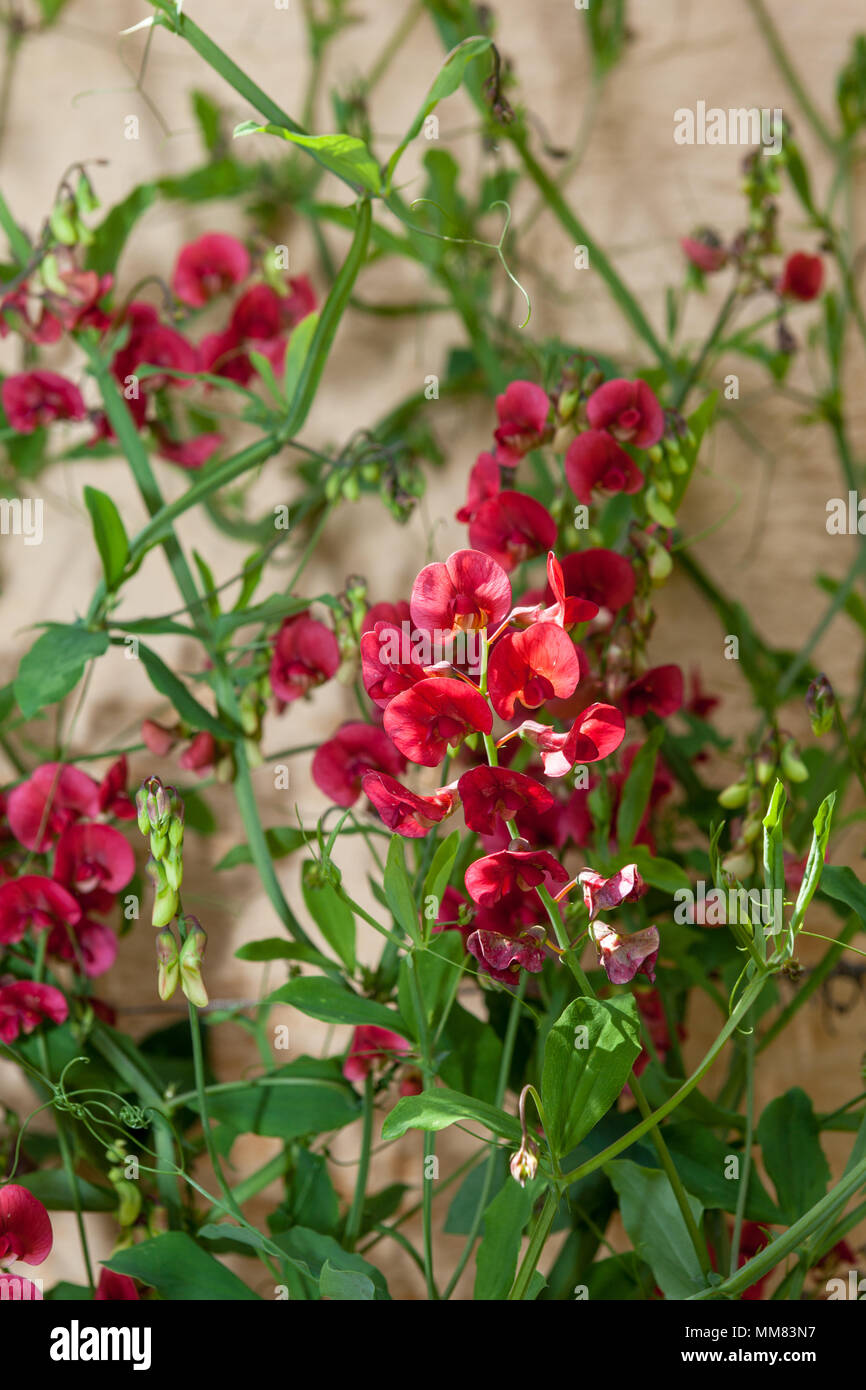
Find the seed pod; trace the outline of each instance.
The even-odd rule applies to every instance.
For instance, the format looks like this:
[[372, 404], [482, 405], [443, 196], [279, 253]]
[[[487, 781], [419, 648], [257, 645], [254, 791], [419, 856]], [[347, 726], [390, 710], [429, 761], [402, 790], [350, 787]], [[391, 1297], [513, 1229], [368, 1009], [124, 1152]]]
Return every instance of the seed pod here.
[[793, 782], [800, 783], [807, 781], [809, 776], [808, 769], [800, 757], [795, 741], [791, 738], [785, 745], [782, 751], [780, 762], [783, 773]]
[[161, 930], [156, 937], [156, 951], [158, 962], [158, 992], [161, 1000], [166, 1001], [171, 998], [177, 986], [179, 977], [178, 954], [177, 944], [173, 933], [168, 930]]
[[719, 793], [717, 799], [720, 805], [728, 809], [734, 809], [744, 806], [748, 800], [749, 788], [745, 781], [740, 781], [728, 786]]
[[187, 998], [197, 1007], [205, 1007], [208, 1003], [208, 994], [201, 976], [201, 964], [207, 941], [207, 936], [194, 917], [185, 917], [188, 929], [191, 923], [195, 924], [181, 946], [179, 961], [182, 989]]

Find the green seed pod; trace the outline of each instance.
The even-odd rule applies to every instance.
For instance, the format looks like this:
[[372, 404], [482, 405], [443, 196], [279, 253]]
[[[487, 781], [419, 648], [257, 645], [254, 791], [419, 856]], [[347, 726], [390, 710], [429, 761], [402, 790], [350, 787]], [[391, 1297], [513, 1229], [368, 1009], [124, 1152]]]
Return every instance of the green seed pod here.
[[808, 769], [800, 757], [796, 744], [793, 739], [788, 741], [782, 751], [780, 762], [781, 768], [785, 776], [793, 782], [800, 783], [807, 781], [809, 776]]
[[183, 877], [183, 867], [182, 856], [175, 851], [168, 854], [163, 862], [165, 870], [167, 883], [171, 889], [179, 890], [181, 886]]
[[79, 239], [79, 231], [76, 213], [75, 204], [67, 200], [54, 206], [49, 218], [49, 227], [55, 239], [63, 245], [72, 246], [76, 245]]
[[187, 998], [197, 1007], [205, 1007], [208, 1003], [208, 996], [201, 974], [201, 965], [207, 941], [207, 936], [194, 917], [185, 917], [187, 927], [195, 923], [181, 947], [179, 960], [182, 989]]
[[748, 799], [749, 790], [748, 785], [744, 780], [730, 785], [721, 791], [717, 797], [718, 803], [727, 809], [734, 809], [744, 806]]
[[126, 1227], [132, 1226], [138, 1218], [142, 1207], [142, 1201], [141, 1192], [138, 1184], [131, 1181], [126, 1180], [114, 1184], [119, 1200], [116, 1216], [119, 1226]]
[[178, 907], [178, 895], [176, 890], [168, 885], [165, 890], [157, 893], [155, 897], [152, 914], [152, 924], [154, 928], [166, 928], [177, 913]]
[[179, 975], [177, 943], [172, 932], [168, 930], [161, 930], [156, 937], [156, 951], [158, 963], [158, 992], [161, 1000], [166, 1001], [171, 998], [177, 986]]
[[657, 466], [663, 463], [665, 457], [665, 453], [663, 449], [659, 444], [655, 444], [647, 450], [648, 456], [653, 465]]

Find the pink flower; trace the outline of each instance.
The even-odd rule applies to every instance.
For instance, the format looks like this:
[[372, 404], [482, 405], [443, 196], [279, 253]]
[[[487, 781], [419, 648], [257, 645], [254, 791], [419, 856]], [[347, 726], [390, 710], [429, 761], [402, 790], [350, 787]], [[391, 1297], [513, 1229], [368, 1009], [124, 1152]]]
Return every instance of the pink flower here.
[[121, 755], [110, 767], [98, 787], [98, 803], [100, 812], [111, 814], [122, 820], [136, 819], [136, 810], [126, 790], [128, 772], [126, 756]]
[[580, 666], [575, 646], [562, 627], [554, 623], [536, 623], [524, 631], [506, 633], [495, 644], [490, 655], [488, 680], [490, 699], [498, 715], [505, 719], [512, 719], [517, 700], [526, 708], [537, 708], [551, 698], [566, 698], [574, 693], [580, 678]]
[[186, 245], [180, 251], [172, 278], [172, 288], [177, 298], [191, 307], [202, 307], [217, 295], [246, 279], [250, 272], [250, 258], [244, 245], [234, 237], [218, 233], [209, 233]]
[[276, 637], [269, 675], [274, 695], [286, 705], [300, 698], [312, 688], [335, 676], [340, 664], [339, 647], [334, 633], [322, 623], [303, 614], [284, 620]]
[[564, 463], [567, 482], [581, 503], [591, 504], [593, 490], [597, 489], [607, 494], [623, 492], [629, 494], [639, 492], [644, 482], [643, 475], [629, 455], [606, 431], [590, 430], [576, 437], [569, 446]]
[[427, 796], [421, 796], [404, 787], [395, 779], [379, 772], [368, 772], [362, 778], [363, 791], [376, 809], [384, 824], [392, 831], [409, 838], [420, 838], [426, 835], [431, 827], [446, 818], [456, 806], [458, 799], [453, 790], [446, 788]]
[[516, 982], [521, 967], [532, 973], [540, 973], [548, 953], [545, 944], [545, 929], [540, 926], [533, 926], [515, 936], [489, 930], [477, 929], [469, 935], [466, 943], [467, 951], [477, 959], [483, 972], [501, 983], [512, 984]]
[[[630, 563], [625, 557], [611, 550], [600, 548], [593, 548], [584, 551], [574, 552], [564, 557], [562, 563], [562, 573], [566, 594], [594, 602], [599, 609], [603, 609], [612, 614], [630, 603], [635, 591], [635, 576]], [[548, 586], [547, 596], [549, 601], [553, 596], [553, 590]]]
[[186, 750], [180, 755], [179, 764], [184, 770], [195, 772], [202, 776], [208, 774], [212, 769], [216, 761], [217, 751], [215, 739], [209, 731], [205, 730], [197, 733]]
[[493, 455], [483, 451], [478, 457], [469, 475], [467, 502], [456, 514], [456, 519], [461, 522], [470, 524], [482, 503], [496, 497], [500, 490], [500, 469]]
[[247, 385], [254, 375], [254, 368], [241, 339], [232, 329], [225, 332], [205, 335], [199, 345], [201, 369], [208, 374], [221, 376], [234, 381], [243, 386]]
[[385, 601], [374, 604], [367, 611], [361, 625], [361, 635], [369, 631], [374, 631], [377, 622], [386, 622], [399, 628], [401, 624], [410, 620], [410, 610], [408, 602], [403, 599], [395, 603], [390, 603]]
[[318, 300], [314, 289], [306, 274], [288, 279], [290, 293], [280, 297], [281, 316], [285, 326], [290, 329], [294, 327], [317, 308]]
[[518, 607], [512, 610], [511, 618], [526, 621], [555, 623], [566, 630], [579, 623], [589, 621], [596, 617], [599, 611], [598, 604], [589, 599], [567, 595], [563, 569], [552, 549], [548, 554], [547, 565], [548, 582], [545, 596], [553, 602], [540, 601], [529, 607]]
[[782, 274], [776, 286], [778, 294], [805, 302], [814, 299], [820, 292], [823, 281], [823, 264], [820, 257], [801, 252], [797, 252], [789, 256], [785, 263]]
[[554, 806], [554, 796], [543, 784], [524, 774], [504, 768], [480, 765], [465, 773], [459, 778], [458, 787], [467, 827], [483, 835], [491, 835], [502, 821], [513, 819], [520, 811], [530, 810], [541, 814]]
[[627, 687], [622, 697], [622, 703], [625, 714], [633, 716], [642, 716], [650, 710], [660, 717], [667, 717], [679, 710], [683, 702], [683, 677], [680, 669], [675, 663], [652, 668]]
[[0, 885], [0, 943], [9, 945], [20, 941], [28, 930], [40, 931], [60, 925], [75, 925], [81, 919], [81, 908], [75, 897], [62, 884], [44, 876], [27, 874], [7, 881]]
[[540, 750], [545, 773], [549, 777], [562, 777], [577, 763], [583, 764], [601, 760], [619, 747], [625, 735], [625, 722], [622, 714], [615, 706], [595, 702], [580, 714], [566, 733], [558, 733], [549, 726], [533, 721], [525, 721], [506, 738], [520, 735]]
[[483, 907], [492, 907], [501, 899], [518, 892], [525, 892], [542, 885], [549, 888], [568, 882], [568, 873], [548, 851], [518, 851], [504, 850], [472, 862], [465, 873], [465, 886], [473, 901]]
[[383, 1067], [411, 1053], [411, 1045], [406, 1039], [389, 1030], [377, 1026], [362, 1025], [355, 1028], [350, 1048], [342, 1068], [344, 1077], [351, 1082], [361, 1082], [375, 1068]]
[[647, 893], [648, 887], [642, 879], [636, 864], [630, 864], [625, 866], [611, 877], [606, 879], [602, 876], [590, 870], [584, 870], [577, 877], [582, 888], [584, 903], [589, 912], [589, 920], [593, 922], [600, 912], [608, 911], [619, 906], [623, 902], [637, 901]]
[[159, 757], [164, 757], [169, 753], [177, 741], [178, 735], [176, 729], [170, 729], [150, 719], [144, 719], [140, 730], [142, 740], [150, 752]]
[[103, 1267], [100, 1272], [97, 1288], [94, 1297], [94, 1301], [139, 1301], [139, 1295], [134, 1281], [131, 1277], [117, 1273], [107, 1268]]
[[726, 249], [712, 233], [705, 231], [694, 236], [680, 239], [680, 247], [692, 265], [704, 274], [714, 273], [722, 269], [727, 262], [728, 254]]
[[458, 679], [443, 677], [433, 677], [417, 682], [390, 701], [384, 713], [384, 727], [397, 749], [413, 762], [428, 766], [438, 766], [443, 760], [449, 748], [455, 746], [472, 733], [490, 734], [492, 727], [492, 714], [487, 702], [478, 690]]
[[18, 1260], [33, 1266], [42, 1264], [52, 1250], [53, 1238], [50, 1220], [44, 1206], [28, 1189], [16, 1184], [8, 1184], [0, 1188], [0, 1265], [6, 1266]]
[[556, 542], [557, 532], [556, 522], [544, 506], [529, 495], [514, 491], [504, 491], [480, 503], [469, 525], [469, 544], [476, 550], [492, 556], [508, 572], [524, 561], [549, 549]]
[[114, 894], [127, 885], [135, 872], [134, 854], [126, 838], [116, 828], [100, 823], [75, 824], [64, 830], [57, 844], [54, 866], [54, 877], [78, 896], [86, 899], [96, 892], [102, 898], [105, 893]]
[[90, 978], [96, 978], [107, 972], [115, 962], [118, 951], [118, 940], [111, 928], [105, 924], [89, 918], [84, 918], [76, 925], [64, 924], [53, 927], [47, 941], [47, 950], [49, 954], [72, 964], [81, 973]]
[[363, 685], [372, 701], [383, 710], [392, 698], [426, 676], [425, 668], [410, 643], [404, 630], [388, 622], [378, 620], [373, 631], [367, 630], [361, 635], [360, 646]]
[[[53, 986], [25, 981], [16, 981], [0, 986], [0, 1041], [9, 1044], [14, 1043], [21, 1032], [28, 1034], [46, 1019], [60, 1025], [68, 1018], [68, 1004], [62, 993]], [[0, 1188], [0, 1200], [2, 1195], [9, 1188]]]
[[203, 466], [224, 443], [224, 437], [216, 432], [203, 433], [186, 440], [179, 441], [170, 439], [164, 431], [157, 430], [160, 456], [186, 469], [195, 470]]
[[655, 979], [654, 968], [659, 948], [659, 934], [656, 927], [652, 926], [626, 936], [619, 935], [606, 924], [596, 920], [591, 928], [603, 967], [611, 983], [616, 984], [628, 983], [639, 973], [644, 973], [652, 984]]
[[43, 764], [32, 773], [29, 779], [12, 790], [8, 798], [7, 816], [10, 827], [17, 840], [29, 850], [45, 852], [65, 827], [82, 817], [95, 817], [99, 811], [99, 788], [95, 781], [77, 768], [54, 762]]
[[280, 307], [280, 297], [271, 286], [262, 283], [247, 289], [237, 302], [232, 313], [229, 330], [242, 340], [265, 340], [277, 337], [281, 331], [282, 325]]
[[542, 388], [528, 381], [518, 380], [510, 383], [505, 393], [496, 398], [496, 408], [499, 424], [494, 434], [497, 445], [496, 455], [498, 463], [508, 466], [515, 466], [524, 455], [539, 444], [543, 436], [550, 407], [549, 397]]
[[29, 372], [7, 376], [0, 390], [3, 408], [10, 426], [20, 434], [29, 434], [55, 420], [82, 420], [87, 413], [79, 388], [58, 373], [42, 370], [34, 370]]
[[364, 773], [380, 771], [395, 777], [405, 770], [406, 761], [385, 732], [375, 726], [359, 721], [345, 723], [333, 737], [320, 746], [314, 756], [311, 769], [313, 780], [319, 788], [337, 804], [346, 807], [353, 805], [361, 793]]
[[511, 606], [511, 586], [504, 569], [495, 559], [476, 550], [469, 549], [455, 552], [444, 562], [427, 565], [418, 575], [413, 586], [410, 604], [411, 619], [419, 629], [433, 633], [448, 634], [485, 628], [494, 629], [505, 619]]
[[643, 380], [630, 381], [623, 379], [614, 379], [601, 385], [590, 396], [587, 402], [587, 419], [592, 430], [608, 430], [620, 441], [632, 443], [636, 448], [649, 448], [661, 439], [665, 429], [664, 413], [653, 391]]

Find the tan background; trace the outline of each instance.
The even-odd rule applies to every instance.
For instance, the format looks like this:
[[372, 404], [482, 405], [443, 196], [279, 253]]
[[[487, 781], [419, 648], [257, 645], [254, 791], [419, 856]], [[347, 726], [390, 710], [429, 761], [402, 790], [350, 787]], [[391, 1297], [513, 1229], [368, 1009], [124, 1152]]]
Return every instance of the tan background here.
[[[741, 225], [742, 203], [737, 191], [741, 148], [675, 146], [672, 111], [702, 99], [709, 105], [778, 107], [791, 114], [825, 191], [828, 162], [795, 112], [742, 0], [724, 6], [657, 0], [630, 6], [633, 44], [609, 82], [569, 199], [660, 326], [665, 286], [683, 273], [676, 239], [698, 224], [713, 223], [728, 237]], [[148, 176], [182, 172], [201, 160], [186, 94], [197, 86], [224, 104], [233, 122], [253, 114], [178, 39], [158, 31], [142, 86], [170, 132], [167, 136], [134, 83], [145, 39], [116, 36], [150, 12], [145, 0], [73, 0], [56, 29], [27, 41], [15, 77], [3, 149], [3, 191], [27, 230], [37, 230], [67, 164], [99, 156], [109, 161], [95, 176], [105, 207]], [[780, 645], [798, 646], [826, 603], [812, 579], [818, 569], [839, 577], [850, 563], [852, 540], [825, 532], [825, 502], [843, 491], [828, 435], [799, 421], [796, 403], [767, 395], [761, 375], [741, 372], [740, 415], [774, 457], [759, 461], [724, 422], [705, 452], [684, 513], [687, 536], [714, 530], [696, 544], [696, 554], [731, 597], [745, 601], [758, 629]], [[466, 539], [454, 516], [474, 456], [490, 437], [492, 409], [430, 403], [447, 462], [405, 532], [384, 521], [375, 502], [344, 509], [328, 528], [305, 578], [308, 593], [338, 588], [346, 573], [364, 573], [374, 600], [406, 596], [425, 550], [443, 556]], [[45, 476], [46, 540], [40, 548], [3, 538], [4, 680], [33, 638], [28, 626], [41, 619], [68, 620], [86, 607], [99, 574], [81, 489], [90, 480], [116, 497], [132, 532], [145, 518], [123, 462], [57, 465]], [[312, 444], [339, 444], [441, 368], [445, 348], [460, 340], [460, 326], [441, 314], [418, 327], [348, 314], [303, 437]], [[580, 19], [569, 0], [499, 0], [499, 46], [514, 60], [522, 94], [555, 144], [572, 147], [589, 91], [589, 62]], [[260, 969], [232, 959], [239, 943], [277, 932], [278, 924], [252, 873], [215, 877], [209, 869], [238, 839], [230, 793], [220, 789], [213, 798], [221, 829], [209, 842], [189, 837], [187, 901], [210, 931], [207, 979], [215, 998], [251, 998], [262, 989]], [[545, 213], [510, 253], [533, 298], [532, 335], [554, 335], [644, 360], [595, 275], [573, 269], [573, 248], [563, 230]], [[277, 11], [271, 0], [191, 0], [190, 13], [286, 110], [299, 114], [307, 69], [299, 4]], [[765, 1058], [758, 1075], [758, 1105], [795, 1083], [806, 1086], [821, 1109], [832, 1109], [858, 1090], [865, 1014], [862, 1003], [833, 1023], [813, 1004]], [[746, 692], [735, 662], [725, 661], [719, 625], [684, 580], [675, 579], [660, 596], [654, 655], [701, 668], [706, 688], [725, 697], [717, 722], [736, 738], [748, 729]], [[834, 79], [864, 12], [858, 0], [838, 0], [831, 6], [776, 2], [771, 6], [819, 107], [827, 116]], [[115, 650], [101, 662], [73, 737], [76, 747], [95, 752], [132, 738], [142, 716], [165, 714], [140, 670]], [[143, 218], [120, 265], [121, 291], [152, 272], [168, 278], [178, 247], [204, 230], [243, 230], [238, 207], [159, 205]], [[382, 156], [408, 123], [442, 58], [437, 37], [423, 18], [375, 93], [372, 108]], [[167, 1013], [154, 1007], [151, 930], [144, 924], [122, 942], [118, 965], [100, 988], [136, 1035], [156, 1026]], [[362, 22], [337, 40], [327, 59], [327, 80], [343, 88], [368, 70], [407, 7], [403, 0], [356, 1]], [[323, 738], [352, 710], [348, 694], [334, 685], [267, 724], [266, 749]], [[264, 823], [287, 824], [296, 800], [309, 816], [324, 805], [298, 759], [289, 792], [275, 792], [269, 766], [256, 775]], [[128, 589], [123, 612], [136, 615], [174, 610], [177, 598], [162, 556], [156, 553]], [[850, 688], [861, 656], [856, 631], [842, 619], [816, 656], [841, 691]], [[188, 514], [179, 527], [184, 544], [204, 549], [221, 581], [237, 571], [245, 552]], [[413, 272], [391, 261], [366, 273], [359, 290], [368, 299], [405, 298], [422, 288]], [[461, 93], [441, 111], [441, 140], [474, 163], [473, 112]], [[239, 1029], [226, 1026], [217, 1035], [216, 1061], [223, 1077], [257, 1067], [255, 1049]], [[421, 1141], [409, 1139], [377, 1161], [377, 1178], [418, 1183]], [[59, 1217], [57, 1250], [43, 1272], [46, 1278], [81, 1278], [71, 1223]], [[262, 507], [292, 498], [294, 489], [287, 455], [269, 464], [258, 494]], [[322, 288], [311, 240], [287, 207], [285, 225], [294, 270], [306, 269]], [[386, 1251], [394, 1297], [423, 1297], [422, 1282], [412, 1264], [394, 1247]], [[855, 442], [862, 457], [866, 406], [861, 388], [863, 361], [854, 349], [849, 378]], [[782, 238], [787, 249], [813, 249], [795, 208], [783, 200]], [[232, 1153], [239, 1172], [267, 1158], [276, 1141], [245, 1138]], [[325, 1028], [295, 1016], [290, 1021], [296, 1052], [324, 1046]], [[721, 294], [716, 286], [687, 320], [696, 338], [706, 330]], [[864, 837], [855, 826], [835, 855], [857, 864]], [[95, 1257], [110, 1253], [110, 1223], [92, 1220]], [[135, 759], [134, 778], [156, 771], [170, 781], [175, 764]], [[168, 645], [160, 648], [184, 669], [195, 670], [200, 654]], [[187, 481], [169, 465], [160, 466], [162, 486], [173, 497]], [[686, 1055], [698, 1057], [709, 1039], [694, 1018]], [[850, 1141], [832, 1135], [826, 1145], [838, 1169]], [[791, 381], [809, 390], [811, 370], [803, 354]], [[442, 1144], [444, 1172], [463, 1150], [459, 1139]], [[279, 869], [294, 904], [298, 901], [292, 861]], [[815, 314], [808, 307], [791, 315], [799, 338]], [[140, 140], [124, 139], [124, 117], [140, 117]], [[411, 189], [418, 153], [410, 149], [401, 172]], [[342, 1133], [333, 1152], [350, 1157], [356, 1136]], [[515, 199], [516, 224], [534, 200], [527, 189]], [[451, 1261], [463, 1242], [444, 1236], [441, 1258]], [[322, 99], [314, 128], [327, 130], [330, 110]], [[82, 368], [60, 354], [56, 364], [80, 378]], [[16, 361], [8, 341], [1, 360], [8, 369]], [[804, 734], [803, 718], [792, 710], [790, 727]], [[854, 212], [863, 226], [862, 185]], [[718, 777], [737, 772], [735, 756]]]

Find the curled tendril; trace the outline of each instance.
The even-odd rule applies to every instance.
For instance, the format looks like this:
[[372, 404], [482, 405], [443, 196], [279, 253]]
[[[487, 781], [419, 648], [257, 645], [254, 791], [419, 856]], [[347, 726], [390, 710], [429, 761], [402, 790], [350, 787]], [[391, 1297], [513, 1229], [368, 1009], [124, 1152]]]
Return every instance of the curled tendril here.
[[121, 1123], [133, 1129], [146, 1129], [149, 1125], [148, 1112], [139, 1106], [126, 1102], [121, 1108], [118, 1114], [118, 1118]]
[[[421, 234], [451, 243], [483, 247], [495, 251], [507, 276], [523, 297], [527, 307], [526, 317], [518, 326], [521, 330], [529, 324], [532, 310], [530, 296], [511, 270], [505, 258], [502, 247], [510, 227], [512, 214], [510, 204], [500, 199], [491, 203], [488, 212], [497, 207], [503, 207], [506, 211], [505, 221], [498, 241], [494, 243], [474, 238], [457, 237], [431, 231], [408, 223], [404, 224]], [[444, 209], [432, 199], [423, 197], [413, 200], [410, 204], [411, 210], [422, 203], [428, 203], [437, 208], [444, 218], [449, 217]]]

